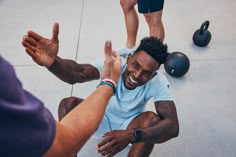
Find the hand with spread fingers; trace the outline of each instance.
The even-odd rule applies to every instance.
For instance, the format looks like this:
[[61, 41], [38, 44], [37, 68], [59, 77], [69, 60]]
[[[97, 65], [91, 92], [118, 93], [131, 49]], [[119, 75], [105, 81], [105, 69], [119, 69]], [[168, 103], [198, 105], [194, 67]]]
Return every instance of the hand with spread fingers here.
[[111, 157], [113, 156], [125, 148], [130, 142], [129, 140], [130, 138], [126, 136], [130, 136], [127, 134], [127, 130], [114, 130], [106, 133], [101, 137], [105, 138], [99, 143], [98, 142], [97, 148], [98, 146], [97, 150], [102, 156]]
[[58, 38], [59, 30], [59, 24], [57, 23], [55, 23], [53, 27], [53, 29], [52, 38], [50, 39], [45, 38], [36, 33], [32, 31], [28, 31], [28, 34], [23, 37], [22, 45], [25, 47], [25, 51], [29, 54], [36, 63], [42, 66], [49, 67], [52, 65], [57, 55], [59, 47], [59, 42]]

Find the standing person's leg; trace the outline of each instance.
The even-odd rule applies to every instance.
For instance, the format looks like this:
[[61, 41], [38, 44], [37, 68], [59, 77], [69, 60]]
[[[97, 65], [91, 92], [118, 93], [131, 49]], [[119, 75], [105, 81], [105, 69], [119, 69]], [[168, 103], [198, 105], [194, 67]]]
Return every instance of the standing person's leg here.
[[[139, 128], [143, 128], [150, 127], [154, 125], [160, 121], [160, 117], [156, 114], [154, 112], [148, 111], [147, 111], [134, 118], [130, 123], [127, 128], [128, 129]], [[154, 145], [153, 143], [143, 142], [138, 142], [133, 144], [129, 152], [128, 157], [134, 157], [132, 156], [139, 157], [146, 157], [150, 155], [153, 149]]]
[[164, 41], [165, 33], [163, 24], [162, 19], [162, 11], [158, 11], [158, 12], [149, 13], [145, 14], [144, 15], [149, 27], [149, 32], [150, 30], [149, 34], [150, 36], [154, 36], [157, 37], [163, 41]]
[[165, 33], [163, 24], [162, 19], [163, 8], [164, 4], [164, 0], [138, 0], [138, 8], [139, 12], [144, 14], [145, 19], [149, 27], [149, 34], [150, 36], [154, 36], [159, 38], [163, 41], [165, 37]]
[[135, 9], [135, 5], [137, 4], [137, 0], [120, 0], [120, 3], [124, 14], [126, 27], [127, 35], [127, 41], [126, 46], [127, 48], [131, 48], [135, 47], [137, 34], [139, 23], [138, 15]]

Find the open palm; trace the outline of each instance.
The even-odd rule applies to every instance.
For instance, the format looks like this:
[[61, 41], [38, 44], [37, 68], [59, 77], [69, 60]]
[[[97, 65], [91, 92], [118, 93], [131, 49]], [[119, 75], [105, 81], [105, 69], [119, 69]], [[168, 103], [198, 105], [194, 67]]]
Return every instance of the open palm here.
[[25, 48], [25, 50], [32, 58], [36, 63], [42, 66], [50, 67], [53, 63], [57, 55], [59, 47], [59, 42], [58, 38], [59, 30], [59, 24], [57, 23], [55, 23], [53, 27], [53, 29], [52, 38], [50, 39], [45, 38], [36, 33], [32, 31], [29, 31], [27, 35], [24, 36], [22, 43]]

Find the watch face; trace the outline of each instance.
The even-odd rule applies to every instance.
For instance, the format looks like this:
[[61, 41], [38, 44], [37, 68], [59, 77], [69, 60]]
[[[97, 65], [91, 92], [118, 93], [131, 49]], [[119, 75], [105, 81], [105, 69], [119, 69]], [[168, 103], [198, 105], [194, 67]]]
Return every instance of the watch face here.
[[141, 141], [142, 137], [142, 130], [140, 129], [135, 129], [134, 134], [135, 132], [135, 138], [136, 142], [137, 142]]

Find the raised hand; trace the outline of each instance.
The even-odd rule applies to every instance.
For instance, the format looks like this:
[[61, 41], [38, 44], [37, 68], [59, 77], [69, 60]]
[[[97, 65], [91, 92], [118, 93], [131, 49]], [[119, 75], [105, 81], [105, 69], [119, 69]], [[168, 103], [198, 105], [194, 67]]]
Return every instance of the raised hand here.
[[53, 27], [53, 29], [52, 38], [50, 39], [45, 38], [36, 33], [32, 31], [28, 31], [28, 34], [24, 36], [22, 43], [22, 44], [25, 48], [25, 50], [32, 58], [36, 63], [42, 66], [50, 67], [53, 63], [57, 55], [59, 47], [59, 42], [58, 38], [59, 30], [59, 24], [57, 23], [55, 23]]
[[106, 41], [105, 44], [104, 48], [105, 58], [104, 64], [102, 69], [101, 78], [102, 80], [106, 78], [111, 79], [117, 83], [120, 76], [121, 70], [121, 59], [120, 55], [116, 52], [112, 50], [112, 46], [111, 41]]

